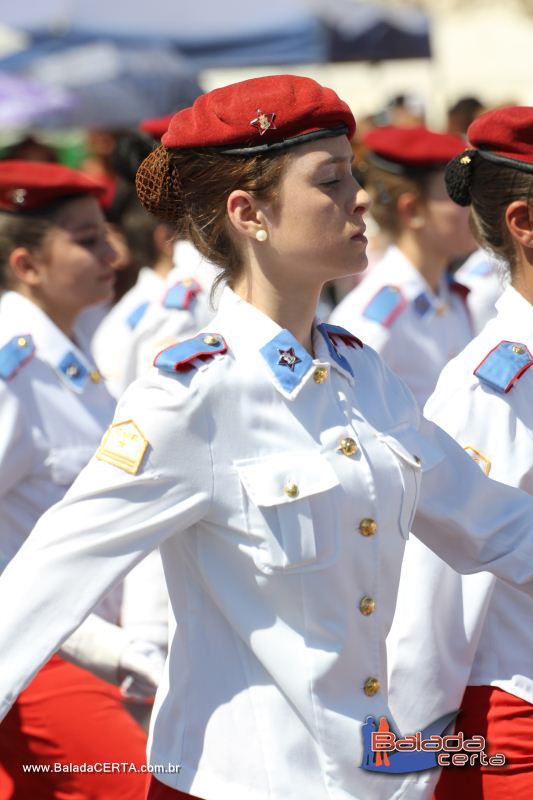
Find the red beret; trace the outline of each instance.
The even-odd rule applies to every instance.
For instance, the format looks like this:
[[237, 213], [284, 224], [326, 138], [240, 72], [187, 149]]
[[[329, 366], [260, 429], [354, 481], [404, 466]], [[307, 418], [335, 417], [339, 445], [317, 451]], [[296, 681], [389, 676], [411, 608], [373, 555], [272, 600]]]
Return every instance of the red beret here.
[[150, 135], [155, 139], [160, 140], [163, 135], [165, 134], [174, 115], [173, 114], [169, 114], [160, 117], [147, 119], [141, 122], [140, 129]]
[[21, 160], [0, 160], [0, 209], [19, 212], [32, 211], [46, 207], [58, 199], [81, 195], [89, 195], [100, 199], [107, 189], [81, 172], [59, 164]]
[[448, 161], [464, 150], [465, 142], [459, 137], [452, 134], [431, 131], [422, 126], [406, 127], [385, 126], [372, 130], [364, 137], [363, 142], [370, 152], [378, 157], [375, 161], [377, 165], [394, 172], [400, 172], [411, 169], [434, 169], [443, 168]]
[[172, 118], [167, 131], [162, 138], [162, 144], [167, 148], [213, 148], [231, 154], [262, 152], [279, 149], [313, 139], [344, 134], [351, 138], [355, 131], [355, 120], [348, 106], [330, 89], [326, 88], [309, 78], [290, 75], [278, 75], [247, 80], [214, 90], [197, 98], [192, 106], [176, 113]]
[[533, 107], [521, 106], [511, 106], [488, 112], [478, 117], [469, 127], [467, 133], [470, 144], [478, 150], [482, 156], [490, 160], [516, 167], [525, 171], [533, 171]]

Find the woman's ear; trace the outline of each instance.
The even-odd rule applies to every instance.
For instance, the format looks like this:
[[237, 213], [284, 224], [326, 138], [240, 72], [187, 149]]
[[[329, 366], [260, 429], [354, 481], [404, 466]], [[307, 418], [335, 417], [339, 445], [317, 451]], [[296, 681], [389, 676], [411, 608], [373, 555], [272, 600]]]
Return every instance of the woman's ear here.
[[524, 247], [533, 248], [533, 210], [526, 200], [516, 200], [509, 204], [505, 212], [505, 219], [506, 225], [511, 235], [516, 242]]
[[39, 284], [41, 279], [41, 274], [37, 261], [27, 248], [23, 247], [17, 247], [9, 254], [9, 267], [16, 281], [27, 286], [35, 286]]
[[234, 190], [229, 196], [227, 202], [227, 213], [230, 221], [235, 231], [240, 234], [250, 239], [256, 239], [256, 235], [258, 231], [265, 228], [265, 218], [262, 212], [258, 207], [257, 201], [252, 194], [243, 190]]
[[412, 192], [404, 192], [398, 197], [397, 204], [397, 212], [403, 227], [415, 230], [421, 229], [425, 223], [425, 218], [423, 206], [423, 202], [419, 196]]

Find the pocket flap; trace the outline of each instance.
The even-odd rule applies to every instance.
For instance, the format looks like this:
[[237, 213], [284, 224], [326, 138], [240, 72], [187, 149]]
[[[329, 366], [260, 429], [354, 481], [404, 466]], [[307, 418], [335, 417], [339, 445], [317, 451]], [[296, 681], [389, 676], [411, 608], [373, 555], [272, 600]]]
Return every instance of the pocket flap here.
[[253, 503], [258, 506], [272, 506], [292, 502], [330, 489], [339, 484], [339, 480], [332, 466], [321, 453], [308, 451], [298, 453], [288, 452], [265, 457], [233, 462], [241, 481]]
[[415, 469], [425, 472], [438, 464], [444, 457], [444, 452], [417, 429], [410, 427], [406, 427], [390, 432], [378, 434], [378, 438], [390, 447], [393, 452], [405, 462]]

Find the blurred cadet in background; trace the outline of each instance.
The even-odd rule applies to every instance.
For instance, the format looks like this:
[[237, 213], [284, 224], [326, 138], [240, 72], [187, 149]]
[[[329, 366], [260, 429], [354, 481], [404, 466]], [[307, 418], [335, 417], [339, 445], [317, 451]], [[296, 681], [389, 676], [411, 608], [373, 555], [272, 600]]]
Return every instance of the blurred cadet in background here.
[[411, 128], [383, 127], [368, 133], [364, 141], [368, 149], [365, 186], [373, 200], [372, 214], [379, 227], [389, 238], [391, 243], [380, 261], [358, 287], [348, 294], [331, 315], [331, 322], [346, 327], [379, 352], [384, 359], [407, 383], [421, 406], [433, 390], [440, 372], [449, 359], [461, 351], [471, 338], [473, 330], [466, 304], [467, 289], [448, 276], [447, 269], [452, 260], [475, 250], [475, 242], [468, 226], [468, 211], [457, 207], [447, 196], [444, 183], [444, 166], [450, 158], [462, 151], [464, 144], [458, 137], [431, 131], [423, 127]]
[[[1, 161], [0, 168], [0, 388], [0, 572], [13, 558], [42, 514], [61, 498], [93, 453], [113, 415], [115, 403], [89, 353], [75, 336], [75, 321], [80, 310], [113, 297], [115, 253], [107, 240], [104, 216], [98, 203], [105, 189], [81, 173], [59, 165], [22, 161]], [[0, 761], [15, 789], [1, 781], [0, 799], [29, 798], [40, 800], [73, 796], [103, 800], [113, 797], [143, 800], [143, 779], [137, 774], [89, 773], [53, 770], [54, 763], [124, 761], [144, 765], [145, 735], [122, 706], [123, 695], [143, 701], [154, 694], [161, 667], [161, 653], [155, 646], [136, 640], [116, 624], [120, 615], [121, 589], [116, 586], [32, 681], [0, 727]], [[22, 763], [48, 765], [49, 771], [23, 772]], [[55, 582], [56, 576], [42, 572], [41, 582]]]

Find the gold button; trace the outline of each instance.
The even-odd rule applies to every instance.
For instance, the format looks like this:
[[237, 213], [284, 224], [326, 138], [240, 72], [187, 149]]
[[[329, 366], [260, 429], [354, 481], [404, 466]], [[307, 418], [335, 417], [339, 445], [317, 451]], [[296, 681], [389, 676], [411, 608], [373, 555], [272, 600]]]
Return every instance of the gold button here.
[[193, 285], [194, 282], [192, 278], [186, 278], [182, 281], [182, 285], [186, 288], [188, 288]]
[[445, 315], [448, 311], [448, 306], [444, 304], [437, 306], [436, 311], [437, 315], [441, 316]]
[[24, 337], [19, 337], [17, 341], [17, 345], [20, 347], [25, 347], [28, 343], [27, 339]]
[[357, 444], [354, 439], [347, 437], [340, 440], [339, 448], [344, 455], [348, 456], [352, 456], [357, 452], [358, 448]]
[[416, 455], [413, 455], [413, 458], [415, 462], [419, 465], [421, 465], [422, 462], [420, 457]]
[[361, 600], [359, 605], [359, 609], [361, 613], [365, 616], [371, 615], [375, 611], [376, 603], [374, 599], [369, 596], [364, 596]]
[[374, 535], [377, 531], [377, 524], [375, 520], [371, 518], [365, 518], [360, 521], [359, 528], [361, 534], [366, 537]]
[[315, 383], [320, 384], [324, 383], [328, 377], [328, 369], [325, 367], [316, 367], [315, 371], [313, 376]]
[[380, 682], [377, 678], [373, 677], [369, 677], [365, 682], [364, 687], [364, 692], [368, 697], [372, 697], [376, 695], [380, 691], [381, 685], [380, 687]]
[[299, 489], [296, 483], [291, 482], [287, 482], [284, 487], [284, 492], [288, 497], [295, 498], [299, 495]]
[[512, 348], [512, 352], [519, 355], [523, 354], [525, 352], [524, 348], [518, 345], [514, 345]]
[[73, 377], [77, 376], [79, 372], [78, 367], [74, 364], [70, 364], [66, 369], [66, 374], [72, 377]]
[[93, 383], [97, 384], [101, 382], [102, 378], [101, 374], [96, 370], [92, 370], [89, 374], [90, 379]]
[[203, 342], [208, 345], [215, 345], [219, 344], [219, 339], [217, 336], [211, 335], [207, 335], [203, 338]]

